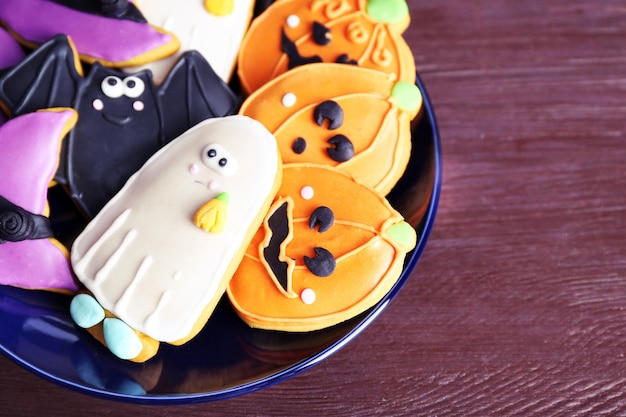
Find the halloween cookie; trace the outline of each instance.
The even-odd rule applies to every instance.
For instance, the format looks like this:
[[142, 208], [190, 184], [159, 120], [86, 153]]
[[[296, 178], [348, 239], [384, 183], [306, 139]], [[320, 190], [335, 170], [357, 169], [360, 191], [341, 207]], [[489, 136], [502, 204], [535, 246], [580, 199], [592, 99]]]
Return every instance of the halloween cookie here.
[[[0, 70], [11, 67], [11, 66], [15, 65], [23, 59], [25, 54], [21, 47], [8, 32], [0, 28]], [[0, 112], [0, 125], [6, 121], [7, 117], [4, 113]]]
[[[422, 96], [416, 84], [395, 80], [395, 76], [361, 67], [322, 63], [296, 68], [277, 77], [256, 91], [244, 101], [239, 113], [259, 120], [276, 136], [284, 164], [311, 163], [335, 166], [349, 173], [385, 196], [403, 174], [410, 157], [411, 141], [410, 123], [422, 107]], [[311, 88], [310, 79], [314, 78], [318, 88]]]
[[293, 331], [311, 331], [331, 326], [351, 318], [371, 307], [389, 291], [400, 276], [406, 254], [416, 245], [416, 232], [384, 198], [370, 188], [355, 181], [347, 174], [332, 167], [301, 164], [284, 165], [282, 183], [276, 198], [263, 222], [246, 251], [245, 256], [227, 288], [229, 300], [240, 317], [252, 327], [272, 330]]
[[216, 75], [208, 63], [197, 52], [189, 51], [181, 56], [163, 83], [156, 88], [148, 71], [128, 74], [96, 64], [90, 67], [89, 73], [83, 76], [83, 71], [70, 39], [60, 34], [42, 45], [9, 71], [0, 76], [0, 103], [10, 114], [17, 115], [47, 107], [67, 106], [78, 110], [79, 119], [66, 141], [61, 157], [61, 162], [55, 179], [66, 187], [78, 206], [89, 219], [122, 187], [127, 179], [158, 149], [197, 123], [209, 118], [229, 115], [236, 111], [239, 101], [227, 84]]
[[34, 48], [59, 34], [66, 34], [74, 40], [81, 59], [89, 63], [98, 62], [105, 66], [116, 67], [138, 65], [171, 55], [179, 48], [179, 42], [175, 36], [157, 27], [148, 24], [132, 3], [126, 0], [3, 0], [0, 10], [0, 23], [7, 28], [22, 43], [29, 47]]
[[59, 150], [61, 142], [69, 130], [76, 122], [76, 113], [70, 109], [52, 109], [28, 114], [11, 119], [0, 127], [0, 236], [0, 284], [30, 289], [45, 289], [63, 292], [72, 292], [78, 289], [70, 268], [67, 250], [56, 240], [48, 217], [49, 211], [47, 200], [48, 187], [57, 167]]
[[219, 76], [226, 81], [230, 80], [243, 36], [249, 25], [252, 16], [254, 0], [186, 0], [182, 1], [160, 0], [135, 0], [135, 4], [150, 23], [157, 25], [175, 34], [181, 45], [176, 53], [166, 58], [150, 62], [139, 68], [135, 67], [123, 70], [127, 72], [135, 72], [141, 69], [148, 69], [152, 70], [154, 82], [159, 84], [165, 77], [180, 55], [186, 50], [195, 50], [202, 54]]
[[[243, 89], [249, 93], [257, 89], [273, 78], [293, 68], [306, 64], [322, 62], [333, 62], [361, 66], [397, 75], [398, 80], [413, 83], [415, 78], [415, 64], [413, 55], [402, 34], [409, 21], [409, 10], [405, 0], [280, 0], [275, 2], [254, 20], [243, 41], [238, 61], [238, 73]], [[312, 74], [310, 81], [319, 85]]]
[[77, 277], [93, 295], [81, 294], [73, 300], [71, 313], [75, 322], [101, 338], [111, 351], [122, 358], [140, 362], [154, 355], [159, 342], [182, 344], [195, 336], [207, 320], [224, 291], [249, 242], [261, 223], [280, 183], [280, 160], [273, 136], [258, 122], [243, 115], [207, 120], [191, 129], [159, 151], [128, 181], [124, 187], [87, 226], [72, 246], [71, 259]]
[[15, 65], [23, 59], [25, 55], [21, 47], [10, 34], [1, 28], [0, 29], [0, 70], [11, 67], [11, 66]]

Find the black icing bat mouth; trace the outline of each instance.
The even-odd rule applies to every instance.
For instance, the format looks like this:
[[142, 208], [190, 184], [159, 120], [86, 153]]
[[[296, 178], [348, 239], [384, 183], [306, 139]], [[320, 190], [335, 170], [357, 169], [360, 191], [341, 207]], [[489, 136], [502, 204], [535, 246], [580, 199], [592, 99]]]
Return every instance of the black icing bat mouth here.
[[110, 115], [103, 112], [102, 114], [102, 118], [110, 123], [115, 124], [121, 126], [128, 124], [133, 119], [129, 116], [120, 116]]

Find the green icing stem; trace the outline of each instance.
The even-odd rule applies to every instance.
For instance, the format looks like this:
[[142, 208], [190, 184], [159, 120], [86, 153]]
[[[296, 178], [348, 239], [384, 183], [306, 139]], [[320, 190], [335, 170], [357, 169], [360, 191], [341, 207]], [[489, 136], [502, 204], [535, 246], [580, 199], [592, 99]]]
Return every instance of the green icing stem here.
[[368, 0], [366, 8], [367, 14], [374, 19], [382, 22], [391, 23], [399, 22], [409, 14], [408, 6], [405, 0]]
[[405, 111], [417, 111], [421, 105], [422, 101], [422, 96], [418, 87], [414, 84], [402, 81], [398, 81], [392, 89], [391, 95], [395, 98], [399, 108]]
[[230, 198], [228, 193], [227, 192], [223, 192], [216, 196], [216, 199], [224, 203], [224, 204], [228, 204]]
[[402, 221], [395, 224], [390, 227], [385, 231], [388, 236], [401, 246], [410, 250], [414, 248], [416, 244], [417, 237], [415, 229], [411, 225], [404, 221]]

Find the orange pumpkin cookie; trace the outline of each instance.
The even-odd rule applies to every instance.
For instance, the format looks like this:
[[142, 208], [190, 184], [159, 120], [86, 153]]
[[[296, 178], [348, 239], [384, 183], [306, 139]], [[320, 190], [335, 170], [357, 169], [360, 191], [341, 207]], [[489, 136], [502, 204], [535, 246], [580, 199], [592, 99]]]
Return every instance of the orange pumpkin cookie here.
[[413, 82], [415, 77], [415, 64], [412, 52], [402, 36], [410, 20], [408, 7], [405, 0], [279, 0], [274, 3], [253, 22], [243, 41], [238, 61], [238, 74], [245, 91], [252, 92], [273, 78], [295, 67], [305, 64], [320, 62], [334, 62], [357, 65], [395, 74], [399, 80]]
[[[300, 67], [279, 76], [248, 97], [239, 112], [261, 122], [277, 139], [283, 163], [311, 163], [335, 166], [349, 173], [385, 196], [402, 176], [410, 157], [411, 141], [410, 123], [422, 107], [422, 96], [416, 84], [396, 80], [395, 76], [366, 68], [336, 64], [316, 64], [305, 67]], [[315, 79], [318, 88], [311, 88], [311, 78]]]
[[416, 232], [382, 196], [333, 167], [298, 164], [284, 166], [282, 184], [261, 228], [257, 231], [227, 289], [228, 296], [235, 310], [246, 323], [253, 327], [272, 330], [295, 331], [309, 331], [328, 327], [352, 318], [375, 304], [389, 291], [400, 276], [406, 254], [416, 245]]

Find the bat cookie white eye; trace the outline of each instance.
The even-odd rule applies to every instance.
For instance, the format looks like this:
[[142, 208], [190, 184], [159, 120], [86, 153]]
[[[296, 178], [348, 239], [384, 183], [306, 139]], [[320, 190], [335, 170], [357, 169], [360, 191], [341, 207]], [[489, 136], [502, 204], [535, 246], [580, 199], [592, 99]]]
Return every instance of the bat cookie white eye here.
[[108, 76], [101, 82], [101, 90], [107, 97], [112, 98], [118, 98], [124, 95], [124, 91], [125, 89], [121, 79], [115, 76]]
[[124, 88], [124, 95], [131, 98], [136, 98], [140, 96], [145, 90], [145, 85], [143, 81], [139, 78], [135, 76], [130, 76], [125, 78], [123, 82]]
[[202, 160], [205, 165], [215, 171], [224, 176], [231, 176], [237, 171], [237, 163], [230, 153], [226, 149], [224, 146], [217, 144], [209, 144], [204, 147], [202, 153]]

